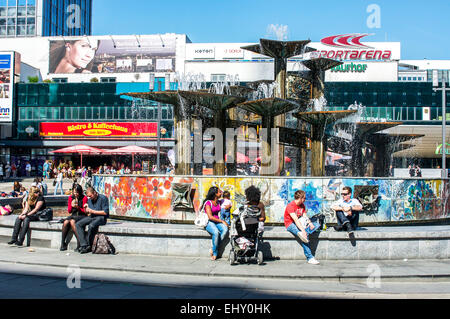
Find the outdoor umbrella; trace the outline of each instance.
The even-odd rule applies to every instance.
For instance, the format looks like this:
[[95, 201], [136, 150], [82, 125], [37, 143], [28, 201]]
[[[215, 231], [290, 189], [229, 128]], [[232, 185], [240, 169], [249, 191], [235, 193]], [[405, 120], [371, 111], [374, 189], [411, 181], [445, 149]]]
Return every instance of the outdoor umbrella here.
[[76, 145], [67, 147], [57, 150], [50, 152], [53, 153], [76, 153], [81, 155], [81, 168], [83, 165], [83, 154], [101, 154], [105, 152], [104, 150], [86, 145], [78, 144], [80, 145]]
[[[289, 157], [285, 156], [285, 163], [290, 163], [292, 161]], [[257, 163], [259, 161], [261, 161], [261, 157], [260, 157], [256, 158]]]
[[[236, 152], [236, 156], [235, 161], [238, 163], [247, 163], [249, 161], [249, 157], [239, 152]], [[225, 161], [227, 161], [227, 155], [225, 155]]]
[[[134, 155], [137, 154], [141, 154], [156, 155], [157, 151], [153, 149], [149, 149], [134, 145], [130, 145], [130, 146], [121, 147], [116, 149], [108, 150], [105, 151], [105, 153], [110, 154], [124, 155], [128, 155], [131, 154], [132, 156], [132, 167], [134, 171]], [[160, 154], [165, 154], [165, 152], [160, 152]]]

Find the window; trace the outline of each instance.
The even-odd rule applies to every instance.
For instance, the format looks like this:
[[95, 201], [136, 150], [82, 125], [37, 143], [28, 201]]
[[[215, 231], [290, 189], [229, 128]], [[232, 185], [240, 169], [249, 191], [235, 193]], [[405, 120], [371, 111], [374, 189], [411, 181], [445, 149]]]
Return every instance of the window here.
[[114, 83], [116, 82], [116, 78], [114, 77], [102, 77], [101, 79], [100, 77], [100, 82], [103, 83]]
[[52, 80], [56, 83], [66, 83], [68, 82], [68, 78], [53, 78]]
[[416, 81], [417, 79], [417, 77], [413, 77], [413, 80]]
[[221, 82], [225, 81], [226, 75], [227, 74], [211, 74], [211, 82]]

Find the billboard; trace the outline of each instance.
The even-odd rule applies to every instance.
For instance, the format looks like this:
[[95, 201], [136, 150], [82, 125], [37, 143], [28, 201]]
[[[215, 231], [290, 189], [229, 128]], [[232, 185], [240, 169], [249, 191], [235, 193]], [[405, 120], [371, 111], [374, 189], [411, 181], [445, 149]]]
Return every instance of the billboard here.
[[176, 37], [167, 35], [151, 35], [149, 36], [139, 36], [102, 37], [84, 36], [84, 37], [50, 41], [49, 68], [49, 74], [92, 73], [124, 73], [147, 72], [175, 72], [176, 50]]
[[0, 123], [12, 123], [12, 116], [14, 89], [14, 52], [6, 53], [0, 53]]
[[40, 125], [40, 136], [45, 138], [58, 137], [62, 138], [85, 137], [97, 138], [102, 137], [108, 138], [112, 137], [131, 138], [157, 137], [157, 122], [117, 122], [113, 123], [109, 122], [80, 122], [76, 123], [70, 122], [54, 122], [46, 123], [42, 122]]

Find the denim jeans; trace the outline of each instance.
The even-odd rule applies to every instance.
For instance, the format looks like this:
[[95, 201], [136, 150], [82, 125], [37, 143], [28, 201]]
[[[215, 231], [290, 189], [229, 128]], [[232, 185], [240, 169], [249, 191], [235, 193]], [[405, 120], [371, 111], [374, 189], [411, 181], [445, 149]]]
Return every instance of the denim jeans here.
[[[304, 251], [305, 256], [309, 262], [310, 258], [314, 258], [314, 257], [311, 251], [310, 245], [300, 240], [300, 243]], [[299, 237], [298, 234], [300, 231], [294, 222], [287, 227], [287, 230], [293, 234], [295, 236]], [[314, 229], [310, 229], [310, 227], [306, 227], [305, 231], [308, 235], [314, 232], [321, 227], [317, 221], [311, 221], [314, 226]]]
[[57, 195], [57, 191], [59, 187], [60, 189], [61, 196], [62, 195], [64, 195], [63, 190], [63, 181], [59, 181], [61, 182], [57, 182], [55, 186], [54, 193], [54, 195]]
[[226, 221], [229, 226], [230, 224], [230, 210], [226, 210], [223, 208], [221, 208], [220, 215], [220, 219]]
[[[103, 216], [91, 216], [80, 219], [76, 224], [76, 229], [80, 242], [80, 246], [83, 247], [92, 246], [94, 240], [94, 236], [97, 234], [99, 226], [106, 225], [107, 219]], [[86, 225], [88, 228], [87, 236], [86, 237], [85, 230]]]
[[218, 249], [220, 244], [225, 238], [228, 232], [228, 228], [222, 223], [217, 223], [210, 221], [209, 221], [206, 227], [206, 231], [210, 234], [212, 235], [212, 245], [213, 255], [216, 256], [218, 255]]
[[342, 227], [346, 222], [350, 222], [351, 225], [354, 230], [356, 230], [358, 226], [359, 220], [359, 212], [355, 212], [355, 211], [352, 212], [352, 216], [344, 216], [346, 215], [342, 212], [344, 211], [336, 211], [336, 214], [338, 225]]

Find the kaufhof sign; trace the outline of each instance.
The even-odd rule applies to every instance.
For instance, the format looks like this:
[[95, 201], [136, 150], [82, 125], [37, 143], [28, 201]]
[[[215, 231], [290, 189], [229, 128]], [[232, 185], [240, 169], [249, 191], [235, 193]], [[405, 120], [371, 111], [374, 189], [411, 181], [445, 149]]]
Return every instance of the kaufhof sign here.
[[328, 58], [338, 60], [368, 60], [375, 61], [400, 59], [400, 42], [361, 42], [363, 38], [368, 36], [371, 34], [365, 34], [355, 33], [353, 34], [346, 34], [331, 36], [322, 39], [320, 43], [311, 43], [309, 46], [316, 49], [318, 51], [311, 53], [319, 55], [319, 57]]
[[73, 137], [91, 137], [95, 138], [108, 137], [136, 138], [149, 137], [157, 137], [157, 123], [153, 122], [118, 122], [114, 123], [96, 122], [80, 122], [76, 123], [64, 122], [55, 122], [53, 123], [40, 123], [40, 136], [45, 137], [60, 137], [64, 138]]
[[366, 72], [368, 65], [366, 64], [359, 63], [355, 63], [351, 62], [353, 63], [345, 63], [341, 65], [334, 67], [329, 71], [334, 72], [338, 72], [347, 73], [356, 72], [361, 73]]

